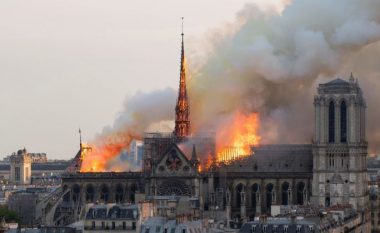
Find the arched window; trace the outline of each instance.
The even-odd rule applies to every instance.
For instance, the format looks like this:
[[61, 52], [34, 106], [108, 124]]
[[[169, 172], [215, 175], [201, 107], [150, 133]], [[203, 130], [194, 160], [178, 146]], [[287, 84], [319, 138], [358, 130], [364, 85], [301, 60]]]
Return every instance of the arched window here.
[[236, 200], [236, 207], [240, 207], [242, 203], [241, 200], [241, 194], [242, 196], [241, 192], [243, 191], [243, 184], [240, 184], [236, 186], [236, 190], [235, 194]]
[[289, 183], [285, 182], [282, 185], [282, 193], [281, 204], [284, 205], [288, 205], [289, 203]]
[[341, 142], [343, 143], [347, 142], [347, 109], [345, 101], [344, 100], [341, 104], [340, 111], [340, 119], [341, 137]]
[[297, 185], [297, 196], [296, 194], [297, 200], [297, 205], [304, 205], [305, 197], [304, 199], [305, 195], [305, 191], [306, 192], [305, 188], [305, 184], [303, 182], [299, 182]]
[[89, 202], [94, 202], [94, 198], [95, 190], [93, 186], [94, 185], [89, 184], [86, 189], [86, 201]]
[[115, 202], [117, 203], [121, 203], [123, 200], [124, 190], [122, 184], [118, 184], [115, 189]]
[[335, 141], [335, 106], [333, 101], [331, 101], [329, 105], [329, 115], [328, 119], [329, 137], [329, 143], [334, 143]]
[[269, 183], [266, 187], [266, 203], [267, 213], [270, 213], [271, 208], [273, 199], [273, 190], [274, 192], [273, 188], [274, 188], [273, 184]]
[[74, 184], [73, 189], [72, 187], [73, 194], [72, 198], [74, 202], [80, 201], [79, 200], [81, 190], [80, 186], [78, 184]]
[[100, 198], [103, 203], [107, 203], [109, 198], [109, 189], [107, 185], [105, 184], [104, 183], [101, 187], [100, 192]]
[[258, 198], [260, 194], [259, 191], [259, 186], [258, 184], [254, 184], [252, 185], [251, 196], [251, 206], [255, 211], [256, 213], [256, 205], [258, 204], [259, 198]]

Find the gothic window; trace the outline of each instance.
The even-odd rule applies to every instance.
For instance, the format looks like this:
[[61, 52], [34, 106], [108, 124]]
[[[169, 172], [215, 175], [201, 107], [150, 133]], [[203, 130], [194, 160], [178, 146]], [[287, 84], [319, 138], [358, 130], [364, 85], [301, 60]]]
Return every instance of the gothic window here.
[[333, 101], [331, 101], [329, 105], [328, 125], [329, 129], [329, 143], [334, 143], [335, 141], [335, 110], [335, 106]]
[[115, 189], [115, 199], [116, 203], [119, 203], [123, 201], [123, 196], [124, 190], [122, 184], [118, 184]]
[[80, 186], [77, 184], [74, 185], [72, 191], [73, 189], [73, 197], [72, 197], [74, 202], [77, 202], [79, 200], [80, 194]]
[[94, 195], [95, 191], [93, 186], [90, 183], [86, 188], [86, 201], [89, 202], [94, 202]]
[[158, 186], [157, 191], [159, 195], [164, 196], [169, 196], [173, 195], [180, 196], [191, 196], [191, 188], [182, 181], [178, 180], [167, 180], [160, 185]]
[[341, 136], [341, 142], [343, 143], [347, 142], [347, 109], [345, 101], [344, 100], [341, 104], [340, 111], [340, 118]]
[[284, 205], [288, 205], [289, 200], [288, 196], [289, 198], [289, 183], [285, 182], [282, 185], [281, 191], [282, 190], [281, 200], [281, 204]]
[[303, 182], [299, 182], [297, 185], [297, 205], [304, 205], [304, 202], [305, 190], [306, 192], [305, 188], [305, 184]]
[[107, 186], [107, 185], [104, 184], [104, 186], [103, 184], [100, 190], [100, 194], [101, 192], [100, 198], [102, 202], [107, 203], [109, 198], [109, 190]]
[[252, 185], [251, 200], [251, 207], [254, 209], [256, 209], [257, 202], [259, 201], [258, 198], [259, 192], [259, 188], [258, 184], [254, 184]]
[[268, 213], [270, 213], [271, 205], [272, 205], [273, 195], [272, 196], [274, 186], [271, 183], [266, 186], [266, 205]]
[[241, 193], [243, 190], [243, 184], [240, 184], [236, 186], [236, 190], [235, 195], [236, 193], [235, 197], [236, 195], [236, 207], [240, 207], [241, 205]]

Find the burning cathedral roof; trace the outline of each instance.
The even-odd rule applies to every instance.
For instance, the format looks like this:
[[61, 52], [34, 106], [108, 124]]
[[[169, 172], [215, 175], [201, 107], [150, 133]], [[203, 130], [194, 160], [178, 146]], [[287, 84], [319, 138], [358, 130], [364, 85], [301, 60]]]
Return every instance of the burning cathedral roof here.
[[254, 155], [235, 161], [224, 167], [225, 172], [237, 172], [270, 173], [301, 173], [312, 173], [313, 167], [312, 152], [312, 148], [311, 144], [291, 144], [287, 145], [279, 144], [277, 145], [263, 145], [253, 148]]

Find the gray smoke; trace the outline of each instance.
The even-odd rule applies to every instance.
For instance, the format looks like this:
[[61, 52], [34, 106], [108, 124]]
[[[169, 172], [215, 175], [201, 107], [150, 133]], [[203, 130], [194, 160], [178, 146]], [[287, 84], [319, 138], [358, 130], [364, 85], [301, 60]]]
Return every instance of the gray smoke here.
[[210, 44], [204, 45], [208, 53], [203, 60], [190, 59], [192, 76], [189, 93], [191, 101], [193, 127], [198, 130], [206, 125], [210, 125], [221, 116], [230, 114], [237, 110], [260, 113], [262, 122], [260, 133], [264, 143], [310, 143], [313, 135], [313, 96], [319, 83], [339, 77], [347, 79], [351, 70], [358, 77], [368, 103], [368, 135], [371, 151], [377, 151], [380, 140], [379, 127], [375, 120], [380, 116], [376, 106], [379, 95], [376, 89], [380, 84], [379, 78], [380, 66], [375, 67], [380, 45], [380, 0], [339, 0], [335, 1], [325, 0], [295, 0], [288, 5], [281, 14], [260, 11], [254, 4], [247, 5], [237, 16], [234, 30], [227, 28], [225, 33], [218, 31], [208, 39]]

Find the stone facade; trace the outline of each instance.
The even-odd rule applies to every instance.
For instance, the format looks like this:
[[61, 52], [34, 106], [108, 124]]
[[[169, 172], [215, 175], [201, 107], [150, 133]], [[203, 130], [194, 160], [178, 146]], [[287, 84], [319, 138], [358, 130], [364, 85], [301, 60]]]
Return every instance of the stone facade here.
[[356, 208], [365, 208], [368, 203], [368, 196], [367, 167], [366, 163], [367, 153], [367, 142], [365, 136], [365, 112], [366, 104], [361, 90], [357, 81], [352, 76], [348, 82], [340, 79], [336, 79], [328, 83], [319, 85], [318, 93], [315, 97], [315, 118], [316, 126], [313, 144], [313, 194], [312, 201], [316, 204], [328, 206], [338, 204], [351, 204]]
[[13, 154], [10, 159], [10, 181], [12, 184], [21, 185], [27, 185], [31, 183], [31, 163], [32, 161], [30, 156], [25, 149], [17, 151], [17, 154]]

